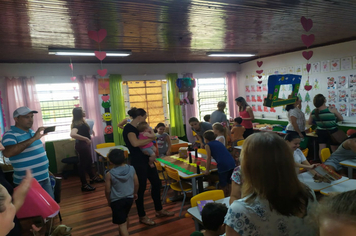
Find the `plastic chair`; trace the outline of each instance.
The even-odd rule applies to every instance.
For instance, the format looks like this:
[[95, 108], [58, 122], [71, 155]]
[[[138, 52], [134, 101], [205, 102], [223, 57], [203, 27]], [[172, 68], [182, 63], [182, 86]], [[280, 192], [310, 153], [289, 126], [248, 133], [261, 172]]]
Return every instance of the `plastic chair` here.
[[[197, 133], [194, 131], [192, 131], [193, 137], [197, 136]], [[198, 140], [196, 140], [195, 143], [200, 143], [200, 141]]]
[[[101, 157], [103, 158], [98, 158], [98, 168], [98, 172], [100, 172], [99, 169], [101, 169], [101, 164], [99, 164], [100, 163], [102, 163], [102, 173], [105, 174], [106, 164], [108, 169], [109, 168], [109, 164], [110, 164], [108, 160], [107, 161], [106, 157]], [[98, 144], [96, 145], [96, 149], [106, 148], [107, 147], [111, 147], [115, 146], [115, 143], [111, 142], [112, 143], [104, 143]]]
[[98, 144], [96, 145], [96, 149], [99, 149], [109, 147], [115, 146], [115, 143], [111, 142], [112, 143], [104, 143]]
[[170, 178], [176, 181], [177, 182], [171, 182], [170, 186], [172, 189], [173, 190], [178, 192], [182, 192], [184, 196], [182, 204], [179, 215], [180, 218], [183, 208], [186, 198], [186, 192], [190, 191], [192, 190], [192, 186], [189, 184], [181, 181], [178, 171], [168, 167], [165, 168], [165, 169], [169, 177]]
[[157, 162], [154, 162], [158, 173], [159, 177], [160, 180], [165, 182], [164, 188], [162, 196], [162, 204], [163, 204], [167, 194], [169, 186], [168, 178], [167, 174], [163, 168], [160, 162], [159, 161], [155, 161]]
[[328, 148], [323, 148], [321, 151], [321, 160], [323, 164], [331, 155], [330, 149]]
[[237, 146], [242, 146], [243, 145], [245, 140], [241, 140], [237, 142]]
[[226, 196], [224, 196], [224, 191], [222, 190], [211, 190], [209, 191], [208, 191], [198, 194], [191, 198], [190, 203], [191, 201], [191, 207], [193, 207], [197, 206], [197, 201], [207, 200], [211, 200], [215, 201], [221, 199], [222, 199]]
[[302, 151], [305, 157], [309, 156], [308, 155], [309, 150], [310, 149], [306, 148], [303, 150]]
[[205, 149], [198, 149], [198, 151], [197, 152], [204, 155], [207, 155], [207, 153]]

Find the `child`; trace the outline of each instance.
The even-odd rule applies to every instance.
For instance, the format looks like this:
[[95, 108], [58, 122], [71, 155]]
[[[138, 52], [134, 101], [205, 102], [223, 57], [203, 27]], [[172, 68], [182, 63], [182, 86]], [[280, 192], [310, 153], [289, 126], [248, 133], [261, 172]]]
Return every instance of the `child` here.
[[213, 127], [213, 131], [216, 136], [216, 140], [217, 140], [223, 144], [225, 147], [227, 143], [227, 131], [226, 127], [225, 127], [220, 123], [214, 123], [212, 127]]
[[204, 132], [208, 130], [212, 130], [212, 126], [210, 123], [204, 122], [199, 122], [199, 121], [196, 117], [192, 117], [189, 119], [189, 123], [192, 129], [196, 134], [195, 136], [196, 138], [200, 143], [200, 147], [203, 148], [204, 148], [204, 144], [205, 145], [203, 136]]
[[205, 115], [203, 118], [205, 122], [206, 122], [210, 123], [211, 115]]
[[237, 142], [244, 139], [243, 137], [244, 131], [245, 133], [245, 128], [241, 125], [242, 121], [243, 121], [241, 117], [238, 117], [234, 119], [234, 126], [231, 131], [231, 133], [232, 147], [237, 146]]
[[[155, 167], [154, 162], [156, 159], [156, 148], [153, 144], [153, 142], [150, 142], [149, 144], [142, 146], [140, 146], [141, 151], [146, 155], [150, 156], [149, 157], [149, 164], [151, 168], [154, 168]], [[147, 122], [142, 122], [138, 124], [137, 129], [140, 132], [138, 138], [141, 139], [146, 139], [155, 137], [155, 135], [153, 131], [149, 126]]]
[[205, 230], [206, 231], [201, 232], [197, 231], [192, 233], [191, 236], [216, 236], [223, 235], [225, 232], [224, 218], [227, 213], [227, 208], [224, 204], [218, 203], [209, 203], [204, 206], [204, 207], [202, 211], [202, 220]]
[[210, 166], [212, 157], [214, 158], [217, 163], [218, 174], [219, 178], [219, 184], [223, 191], [224, 189], [225, 197], [230, 195], [231, 176], [234, 168], [235, 168], [235, 162], [233, 158], [229, 152], [223, 144], [215, 139], [215, 135], [213, 131], [205, 131], [204, 135], [205, 143], [206, 143], [205, 147], [207, 154], [206, 168], [205, 175], [209, 175]]
[[119, 149], [112, 149], [108, 155], [109, 161], [116, 166], [109, 171], [108, 171], [105, 178], [105, 195], [107, 199], [108, 203], [112, 210], [112, 222], [119, 225], [119, 232], [121, 236], [129, 236], [128, 230], [129, 224], [128, 219], [128, 215], [130, 211], [133, 201], [137, 199], [137, 193], [139, 185], [138, 180], [134, 167], [129, 165], [125, 164], [125, 160], [124, 151]]
[[317, 208], [316, 215], [316, 222], [319, 227], [319, 236], [332, 236], [336, 235], [351, 236], [356, 235], [356, 229], [355, 225], [356, 219], [356, 204], [355, 200], [356, 196], [356, 190], [345, 192], [324, 198], [320, 203]]
[[[293, 157], [294, 157], [296, 173], [299, 174], [299, 168], [304, 168], [308, 170], [311, 170], [315, 168], [317, 166], [314, 164], [312, 165], [308, 162], [303, 153], [299, 148], [301, 140], [300, 136], [298, 134], [294, 133], [289, 133], [285, 136], [284, 140], [285, 139], [288, 145], [293, 151]], [[313, 170], [312, 173], [316, 174], [315, 170], [314, 172]]]
[[157, 144], [159, 152], [159, 156], [170, 156], [171, 144], [170, 136], [166, 133], [165, 132], [166, 127], [164, 123], [158, 123], [155, 129], [155, 132], [157, 132], [156, 136], [157, 140]]

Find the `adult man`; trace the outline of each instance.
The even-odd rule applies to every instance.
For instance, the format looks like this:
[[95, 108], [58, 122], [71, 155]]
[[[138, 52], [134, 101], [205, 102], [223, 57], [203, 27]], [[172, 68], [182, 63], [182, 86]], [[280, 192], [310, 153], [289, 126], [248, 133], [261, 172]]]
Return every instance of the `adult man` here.
[[27, 107], [21, 107], [14, 110], [13, 117], [15, 121], [15, 126], [11, 126], [10, 130], [4, 134], [2, 143], [6, 148], [3, 152], [4, 156], [9, 158], [14, 170], [13, 181], [18, 186], [22, 180], [26, 175], [26, 170], [30, 168], [33, 176], [47, 193], [54, 198], [53, 191], [49, 177], [48, 165], [48, 159], [42, 143], [40, 140], [44, 135], [43, 133], [44, 127], [40, 127], [35, 133], [31, 128], [33, 124], [33, 114], [38, 112], [30, 109]]

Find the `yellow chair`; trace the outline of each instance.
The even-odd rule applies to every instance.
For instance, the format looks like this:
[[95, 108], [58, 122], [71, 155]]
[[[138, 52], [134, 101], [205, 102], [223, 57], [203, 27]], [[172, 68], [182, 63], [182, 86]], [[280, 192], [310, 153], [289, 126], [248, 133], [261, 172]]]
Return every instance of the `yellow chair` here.
[[245, 140], [241, 140], [237, 142], [237, 146], [242, 146], [243, 145]]
[[157, 162], [154, 162], [158, 173], [159, 177], [160, 180], [165, 182], [164, 188], [162, 196], [162, 203], [163, 205], [165, 198], [166, 200], [166, 195], [168, 191], [169, 186], [167, 173], [165, 171], [165, 169], [164, 169], [159, 161], [155, 161]]
[[198, 149], [198, 151], [197, 152], [204, 155], [207, 155], [207, 153], [205, 149]]
[[329, 157], [330, 157], [331, 153], [329, 148], [323, 148], [321, 151], [321, 160], [323, 164]]
[[305, 157], [309, 156], [308, 155], [309, 150], [310, 149], [306, 148], [303, 150], [302, 151]]
[[215, 201], [221, 199], [222, 199], [226, 196], [224, 196], [224, 191], [222, 190], [212, 190], [208, 191], [198, 194], [191, 198], [190, 203], [191, 201], [191, 207], [193, 207], [197, 206], [197, 202], [200, 201], [207, 200], [211, 200]]
[[[98, 170], [98, 172], [100, 168], [101, 170], [101, 164], [99, 164], [100, 163], [102, 163], [102, 174], [105, 174], [105, 169], [110, 169], [110, 163], [107, 159], [107, 157], [101, 157], [101, 159], [98, 155]], [[96, 149], [106, 148], [107, 147], [111, 147], [115, 146], [115, 143], [111, 142], [112, 143], [104, 143], [98, 144], [96, 145]]]
[[[192, 131], [193, 137], [197, 136], [197, 133], [194, 131]], [[196, 140], [195, 143], [200, 143], [200, 141], [198, 140]]]
[[183, 196], [183, 200], [179, 215], [180, 218], [182, 211], [186, 198], [186, 192], [190, 191], [192, 190], [192, 186], [189, 184], [181, 181], [178, 171], [174, 169], [167, 167], [165, 169], [169, 177], [170, 178], [176, 181], [177, 182], [171, 182], [170, 185], [171, 189], [178, 192], [182, 192], [184, 197]]
[[112, 143], [104, 143], [98, 144], [96, 145], [96, 149], [106, 148], [107, 147], [111, 147], [115, 146], [115, 143], [111, 142]]

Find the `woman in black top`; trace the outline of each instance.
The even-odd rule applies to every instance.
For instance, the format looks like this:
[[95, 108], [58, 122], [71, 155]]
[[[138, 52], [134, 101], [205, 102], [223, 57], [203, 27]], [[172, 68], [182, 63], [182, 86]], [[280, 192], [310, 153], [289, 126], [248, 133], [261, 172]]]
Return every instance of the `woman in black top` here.
[[79, 158], [79, 173], [82, 185], [81, 190], [84, 191], [94, 191], [96, 188], [87, 183], [86, 177], [86, 173], [89, 175], [91, 184], [95, 182], [103, 182], [104, 180], [97, 175], [94, 175], [92, 169], [91, 141], [90, 130], [89, 126], [84, 119], [85, 113], [80, 106], [73, 109], [73, 119], [71, 127], [71, 132], [70, 136], [76, 140], [75, 148], [78, 154]]
[[135, 169], [139, 181], [138, 198], [136, 201], [136, 205], [141, 224], [154, 225], [155, 223], [153, 220], [147, 217], [144, 208], [144, 193], [146, 189], [147, 179], [150, 181], [152, 187], [151, 192], [152, 199], [153, 199], [156, 212], [156, 217], [172, 216], [175, 213], [163, 210], [160, 198], [161, 184], [156, 168], [151, 168], [148, 163], [149, 157], [142, 153], [139, 147], [147, 144], [153, 141], [153, 139], [149, 139], [141, 140], [138, 139], [139, 132], [136, 127], [139, 123], [145, 121], [146, 117], [147, 119], [146, 111], [142, 109], [133, 108], [127, 112], [132, 117], [132, 121], [125, 126], [123, 132], [123, 137], [127, 147], [130, 152], [129, 158], [130, 157], [131, 164]]

